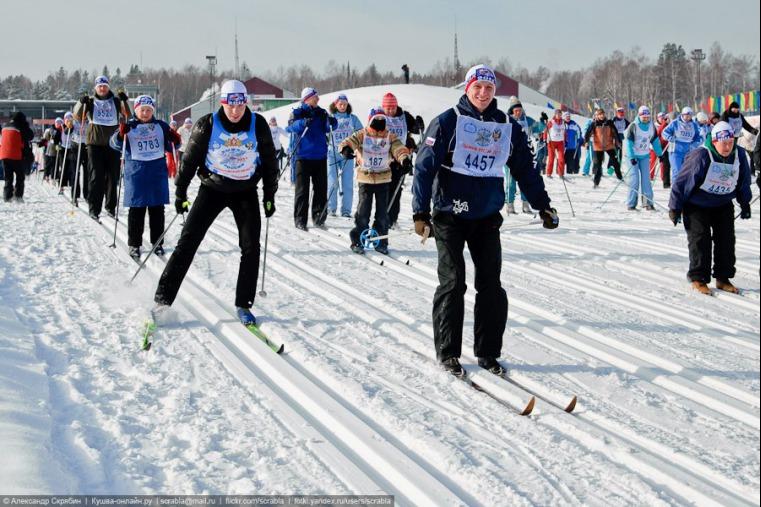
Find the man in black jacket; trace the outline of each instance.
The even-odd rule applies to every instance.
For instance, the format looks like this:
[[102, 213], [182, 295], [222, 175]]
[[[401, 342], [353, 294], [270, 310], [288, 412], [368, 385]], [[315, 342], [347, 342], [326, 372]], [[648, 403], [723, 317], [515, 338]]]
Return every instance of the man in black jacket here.
[[263, 180], [264, 213], [267, 219], [275, 213], [274, 197], [277, 190], [278, 165], [269, 127], [265, 118], [247, 108], [247, 90], [241, 81], [230, 80], [223, 84], [220, 97], [221, 107], [216, 113], [204, 116], [196, 122], [184, 153], [181, 171], [176, 178], [175, 207], [178, 214], [185, 213], [189, 207], [187, 189], [195, 173], [199, 176], [201, 183], [197, 197], [190, 211], [177, 245], [161, 276], [154, 299], [157, 305], [153, 312], [155, 318], [172, 304], [196, 252], [208, 229], [221, 211], [228, 207], [232, 212], [238, 229], [241, 254], [235, 301], [238, 317], [244, 325], [255, 324], [256, 320], [250, 310], [254, 302], [259, 267], [261, 222], [257, 187], [258, 181]]

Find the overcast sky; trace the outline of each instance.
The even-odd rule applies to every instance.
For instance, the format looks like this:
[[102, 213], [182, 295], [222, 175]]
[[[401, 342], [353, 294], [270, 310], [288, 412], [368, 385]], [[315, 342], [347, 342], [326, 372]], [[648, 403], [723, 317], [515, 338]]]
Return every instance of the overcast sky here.
[[455, 22], [459, 36], [460, 59], [464, 62], [487, 54], [495, 62], [505, 55], [514, 63], [533, 69], [541, 64], [553, 70], [581, 68], [617, 49], [626, 51], [637, 45], [653, 59], [665, 42], [676, 42], [689, 50], [700, 47], [706, 51], [715, 40], [734, 54], [758, 55], [761, 38], [759, 32], [760, 0], [736, 0], [726, 3], [704, 0], [639, 0], [635, 1], [569, 0], [520, 1], [516, 0], [334, 0], [318, 1], [296, 0], [136, 0], [113, 2], [98, 0], [18, 0], [2, 2], [2, 41], [0, 45], [0, 76], [22, 73], [37, 80], [59, 67], [93, 69], [120, 67], [126, 73], [132, 63], [148, 67], [180, 67], [185, 64], [206, 65], [205, 55], [217, 54], [220, 69], [234, 68], [234, 31], [237, 20], [240, 57], [255, 73], [295, 64], [307, 64], [320, 73], [331, 59], [342, 64], [348, 60], [361, 71], [374, 61], [381, 70], [397, 71], [404, 62], [414, 70], [428, 72], [436, 61], [452, 56]]

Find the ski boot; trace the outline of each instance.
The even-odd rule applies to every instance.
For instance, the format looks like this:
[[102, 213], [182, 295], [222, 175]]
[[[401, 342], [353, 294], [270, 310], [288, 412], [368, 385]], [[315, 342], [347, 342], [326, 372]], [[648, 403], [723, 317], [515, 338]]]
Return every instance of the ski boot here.
[[452, 357], [447, 359], [440, 362], [439, 364], [442, 369], [458, 378], [462, 378], [465, 376], [465, 372], [461, 365], [460, 365], [458, 357]]
[[378, 246], [375, 249], [376, 252], [384, 255], [388, 255], [389, 253], [388, 246], [382, 244]]
[[139, 263], [141, 254], [140, 247], [134, 247], [130, 246], [129, 249], [129, 255], [135, 262]]
[[505, 370], [496, 358], [490, 357], [478, 357], [478, 365], [482, 368], [497, 376], [502, 376], [505, 374]]
[[522, 212], [525, 213], [529, 214], [533, 214], [533, 211], [530, 204], [528, 202], [524, 201], [522, 204]]
[[506, 206], [506, 212], [508, 215], [512, 214], [516, 214], [516, 209], [515, 211], [514, 203], [507, 203]]
[[739, 291], [728, 279], [718, 278], [717, 277], [715, 285], [717, 289], [727, 292], [735, 294], [739, 294]]
[[248, 308], [236, 307], [236, 313], [238, 318], [243, 325], [247, 327], [251, 325], [256, 325], [256, 318]]

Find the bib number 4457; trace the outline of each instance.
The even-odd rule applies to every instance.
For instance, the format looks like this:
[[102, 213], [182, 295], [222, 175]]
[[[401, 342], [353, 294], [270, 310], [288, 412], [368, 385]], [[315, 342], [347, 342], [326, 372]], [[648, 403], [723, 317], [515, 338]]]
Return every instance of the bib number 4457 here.
[[490, 170], [493, 167], [496, 156], [492, 156], [473, 154], [468, 154], [465, 160], [465, 165], [472, 169], [476, 169], [482, 171]]

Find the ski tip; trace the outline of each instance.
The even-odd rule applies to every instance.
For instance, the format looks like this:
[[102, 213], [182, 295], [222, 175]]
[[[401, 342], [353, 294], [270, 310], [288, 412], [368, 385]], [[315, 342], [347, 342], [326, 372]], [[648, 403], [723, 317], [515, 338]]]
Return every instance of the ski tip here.
[[410, 265], [410, 261], [408, 258], [405, 263], [405, 265], [409, 265], [408, 266]]
[[564, 410], [564, 411], [568, 413], [572, 413], [576, 407], [577, 403], [577, 397], [578, 396], [574, 395], [570, 402]]
[[385, 265], [384, 264], [384, 262], [382, 259], [379, 264], [381, 266]]
[[279, 348], [276, 351], [277, 354], [282, 354], [284, 351], [284, 344], [281, 344]]
[[141, 345], [141, 350], [144, 351], [148, 351], [150, 350], [152, 346], [152, 342], [146, 342]]
[[533, 411], [535, 406], [536, 400], [536, 399], [533, 395], [524, 409], [520, 414], [522, 416], [526, 416], [530, 415]]

